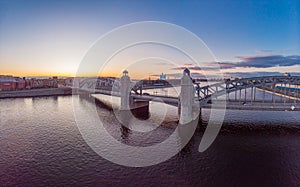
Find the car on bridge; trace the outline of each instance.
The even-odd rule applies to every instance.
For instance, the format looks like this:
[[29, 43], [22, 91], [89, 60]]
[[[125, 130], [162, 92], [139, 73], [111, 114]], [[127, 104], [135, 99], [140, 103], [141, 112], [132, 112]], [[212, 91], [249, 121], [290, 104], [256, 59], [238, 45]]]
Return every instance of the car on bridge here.
[[251, 106], [251, 103], [245, 102], [243, 102], [242, 105], [245, 106]]

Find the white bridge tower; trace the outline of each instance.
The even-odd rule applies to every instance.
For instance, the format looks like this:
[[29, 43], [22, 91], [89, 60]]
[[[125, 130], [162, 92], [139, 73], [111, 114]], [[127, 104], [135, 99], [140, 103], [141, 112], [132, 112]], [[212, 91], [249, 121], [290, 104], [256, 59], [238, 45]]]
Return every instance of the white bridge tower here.
[[121, 102], [121, 110], [129, 110], [130, 108], [130, 100], [131, 84], [130, 77], [128, 76], [128, 72], [129, 71], [125, 70], [123, 71], [123, 75], [120, 80], [120, 86]]
[[195, 92], [192, 79], [190, 75], [190, 71], [186, 68], [183, 72], [183, 75], [181, 79], [181, 86], [180, 101], [179, 105], [180, 109], [180, 124], [186, 124], [192, 121], [194, 117], [193, 115], [193, 111], [194, 97]]

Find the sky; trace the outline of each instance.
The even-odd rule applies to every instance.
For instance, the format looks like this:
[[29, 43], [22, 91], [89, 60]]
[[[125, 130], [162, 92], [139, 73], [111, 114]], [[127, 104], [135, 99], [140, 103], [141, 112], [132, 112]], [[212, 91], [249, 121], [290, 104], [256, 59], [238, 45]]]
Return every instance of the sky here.
[[[201, 39], [210, 50], [225, 76], [245, 76], [270, 75], [288, 72], [300, 75], [300, 2], [296, 0], [257, 0], [249, 1], [227, 0], [213, 1], [209, 0], [197, 1], [178, 1], [174, 0], [158, 1], [115, 1], [111, 0], [87, 1], [73, 1], [69, 0], [55, 1], [32, 1], [0, 0], [0, 74], [11, 74], [17, 76], [74, 76], [78, 71], [80, 64], [89, 50], [100, 37], [119, 27], [136, 22], [149, 21], [157, 21], [171, 23], [187, 29]], [[110, 65], [102, 69], [101, 74], [109, 76], [119, 76], [123, 68], [129, 68], [131, 77], [144, 78], [165, 73], [176, 77], [186, 67], [190, 68], [194, 76], [205, 74], [204, 68], [184, 60], [174, 51], [159, 47], [145, 46], [141, 49], [133, 48], [113, 60]], [[168, 59], [158, 58], [137, 60], [131, 56], [139, 56], [141, 51], [145, 51], [151, 48], [148, 56], [153, 53], [170, 53], [164, 57], [177, 57], [178, 65], [168, 64]], [[208, 74], [213, 74], [214, 70], [207, 69]], [[179, 35], [178, 40], [185, 42]], [[132, 64], [132, 60], [138, 61]]]

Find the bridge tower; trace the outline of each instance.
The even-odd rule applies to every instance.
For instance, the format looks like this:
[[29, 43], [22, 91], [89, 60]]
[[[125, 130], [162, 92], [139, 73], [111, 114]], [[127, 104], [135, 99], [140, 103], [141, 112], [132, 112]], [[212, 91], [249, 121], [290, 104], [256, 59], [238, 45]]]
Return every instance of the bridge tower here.
[[123, 71], [123, 75], [120, 80], [120, 86], [121, 102], [121, 110], [129, 110], [130, 108], [130, 99], [131, 83], [129, 75], [128, 77], [128, 72], [129, 71], [125, 70]]
[[193, 119], [193, 111], [194, 97], [194, 93], [195, 93], [192, 79], [190, 75], [190, 71], [186, 68], [183, 72], [183, 75], [181, 79], [181, 90], [179, 106], [180, 116], [180, 122], [181, 124], [185, 124], [191, 122]]

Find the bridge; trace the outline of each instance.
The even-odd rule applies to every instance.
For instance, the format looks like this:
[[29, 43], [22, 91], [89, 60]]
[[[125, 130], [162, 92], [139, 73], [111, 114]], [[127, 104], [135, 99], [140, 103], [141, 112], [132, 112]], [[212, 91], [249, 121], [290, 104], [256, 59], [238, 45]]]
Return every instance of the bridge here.
[[[123, 76], [119, 79], [117, 78], [104, 81], [96, 77], [94, 78], [86, 78], [78, 79], [74, 85], [75, 87], [92, 93], [121, 97], [120, 110], [129, 110], [134, 107], [134, 103], [144, 101], [148, 102], [150, 101], [161, 102], [178, 107], [178, 112], [182, 123], [186, 123], [192, 119], [201, 108], [224, 108], [224, 106], [228, 109], [246, 110], [295, 111], [300, 111], [300, 91], [299, 87], [300, 83], [300, 76], [273, 76], [246, 78], [228, 79], [218, 83], [210, 84], [201, 87], [200, 83], [195, 83], [191, 77], [189, 69], [184, 69], [180, 84], [181, 92], [179, 97], [171, 96], [146, 95], [141, 92], [147, 89], [172, 87], [172, 84], [142, 86], [139, 82], [131, 80], [126, 69], [123, 73]], [[261, 92], [259, 98], [257, 92]]]

